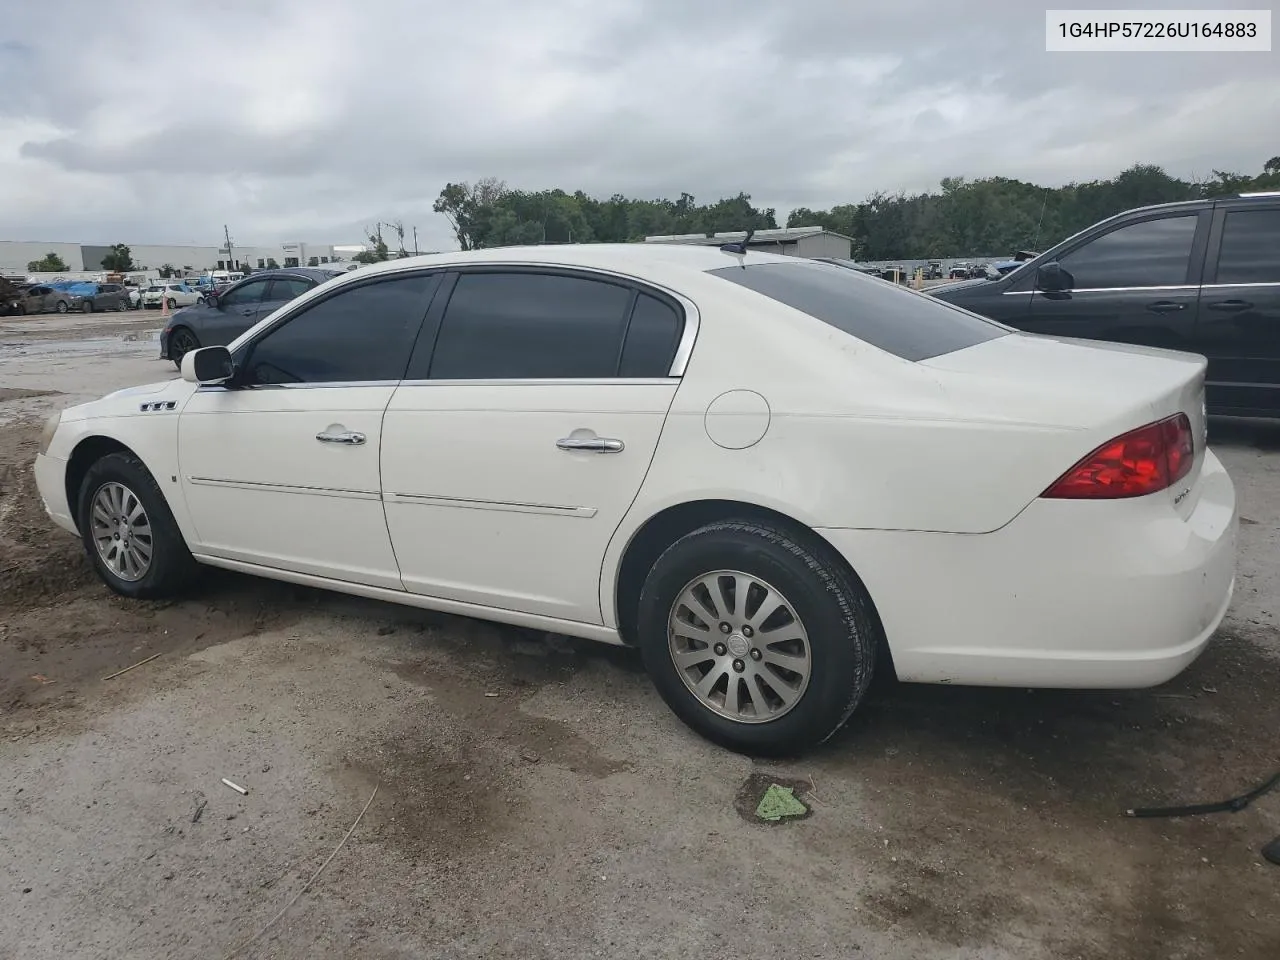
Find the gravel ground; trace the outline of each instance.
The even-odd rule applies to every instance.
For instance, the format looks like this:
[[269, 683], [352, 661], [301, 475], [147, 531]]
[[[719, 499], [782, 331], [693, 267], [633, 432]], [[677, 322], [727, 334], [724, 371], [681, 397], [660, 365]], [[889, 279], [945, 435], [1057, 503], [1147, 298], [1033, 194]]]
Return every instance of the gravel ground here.
[[[1269, 958], [1280, 956], [1280, 870], [1259, 857], [1259, 846], [1280, 833], [1280, 791], [1240, 813], [1175, 820], [1127, 820], [1120, 812], [1134, 805], [1217, 799], [1239, 793], [1280, 768], [1280, 426], [1214, 423], [1213, 440], [1239, 485], [1244, 522], [1237, 599], [1213, 647], [1184, 675], [1160, 690], [1103, 694], [935, 688], [880, 682], [848, 728], [813, 755], [792, 763], [760, 763], [708, 746], [667, 712], [630, 652], [215, 572], [188, 599], [138, 604], [110, 596], [93, 578], [77, 544], [43, 519], [29, 473], [42, 413], [123, 385], [173, 376], [172, 365], [154, 359], [156, 319], [48, 318], [0, 322], [0, 863], [0, 958], [223, 958], [291, 908], [235, 956], [293, 958], [805, 957], [810, 958]], [[752, 791], [773, 780], [796, 783], [813, 815], [775, 826], [749, 822]], [[303, 890], [368, 804], [355, 830], [308, 890]], [[156, 653], [160, 657], [112, 680], [102, 678]]]

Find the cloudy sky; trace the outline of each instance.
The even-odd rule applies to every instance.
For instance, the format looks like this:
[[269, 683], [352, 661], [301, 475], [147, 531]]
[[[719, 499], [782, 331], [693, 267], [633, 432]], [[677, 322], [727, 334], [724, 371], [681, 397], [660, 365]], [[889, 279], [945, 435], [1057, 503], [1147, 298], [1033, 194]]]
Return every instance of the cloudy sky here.
[[[362, 225], [393, 217], [418, 226], [423, 249], [453, 246], [447, 224], [430, 206], [444, 183], [496, 175], [514, 186], [654, 197], [690, 192], [701, 202], [744, 191], [780, 212], [860, 200], [873, 190], [925, 190], [947, 175], [1001, 175], [1050, 184], [1109, 176], [1135, 162], [1159, 163], [1178, 176], [1206, 175], [1214, 168], [1254, 172], [1280, 151], [1280, 54], [1049, 54], [1044, 51], [1044, 6], [1021, 0], [874, 3], [857, 0], [501, 0], [111, 0], [5, 0], [0, 21], [0, 239], [213, 244], [227, 222], [236, 242], [358, 242]], [[1234, 5], [1197, 0], [1197, 8]]]

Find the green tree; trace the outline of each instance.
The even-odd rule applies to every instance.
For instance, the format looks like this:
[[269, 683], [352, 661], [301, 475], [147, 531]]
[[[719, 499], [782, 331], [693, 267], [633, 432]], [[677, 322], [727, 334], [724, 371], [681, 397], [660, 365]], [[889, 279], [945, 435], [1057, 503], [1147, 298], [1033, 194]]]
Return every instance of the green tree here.
[[319, 260], [318, 256], [311, 256], [308, 260], [308, 267], [317, 267], [319, 264]]
[[279, 265], [278, 261], [274, 258], [267, 258], [266, 263], [266, 269], [279, 269]]
[[27, 269], [32, 272], [63, 272], [71, 269], [56, 252], [49, 252], [41, 259], [28, 262]]
[[132, 260], [130, 247], [124, 244], [113, 244], [108, 253], [102, 257], [100, 262], [103, 269], [115, 272], [128, 272], [136, 269]]
[[176, 271], [173, 265], [169, 263], [163, 263], [158, 270], [160, 277], [166, 279], [172, 278], [176, 275]]

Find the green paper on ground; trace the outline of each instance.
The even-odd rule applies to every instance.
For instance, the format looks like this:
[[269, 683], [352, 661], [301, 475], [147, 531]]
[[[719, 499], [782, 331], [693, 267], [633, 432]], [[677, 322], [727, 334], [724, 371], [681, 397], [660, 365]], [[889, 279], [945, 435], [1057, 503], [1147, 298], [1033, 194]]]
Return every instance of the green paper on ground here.
[[776, 783], [770, 785], [757, 807], [756, 814], [758, 818], [768, 821], [777, 821], [785, 817], [800, 816], [808, 812], [806, 806], [794, 797], [794, 790], [790, 787], [784, 787]]

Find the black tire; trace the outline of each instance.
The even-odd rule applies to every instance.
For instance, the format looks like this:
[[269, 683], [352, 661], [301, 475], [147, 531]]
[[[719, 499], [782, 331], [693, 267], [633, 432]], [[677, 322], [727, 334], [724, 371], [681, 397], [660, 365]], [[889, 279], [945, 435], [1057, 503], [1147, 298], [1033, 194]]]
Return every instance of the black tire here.
[[197, 349], [201, 346], [198, 338], [192, 330], [185, 326], [178, 326], [170, 333], [168, 351], [169, 357], [180, 370], [183, 356], [188, 352]]
[[171, 298], [167, 300], [167, 306], [170, 311], [174, 310], [177, 306], [176, 300]]
[[[153, 599], [173, 595], [189, 584], [198, 572], [198, 565], [192, 557], [158, 484], [142, 462], [133, 453], [117, 452], [102, 457], [89, 468], [80, 486], [77, 504], [78, 525], [86, 552], [98, 575], [109, 588], [120, 595], [136, 599]], [[129, 580], [117, 576], [102, 559], [93, 538], [91, 516], [93, 498], [104, 485], [112, 482], [122, 484], [136, 496], [145, 511], [151, 529], [152, 555], [149, 567], [141, 579]]]
[[[722, 521], [705, 526], [679, 539], [662, 554], [651, 569], [641, 591], [636, 634], [647, 671], [663, 699], [686, 724], [711, 741], [744, 754], [788, 757], [827, 740], [846, 722], [864, 696], [873, 675], [880, 632], [879, 621], [864, 586], [840, 563], [833, 551], [778, 526], [752, 521]], [[737, 570], [770, 583], [787, 598], [808, 634], [811, 661], [809, 682], [796, 705], [777, 719], [752, 723], [733, 720], [706, 707], [683, 681], [670, 652], [668, 618], [681, 591], [698, 576], [720, 570]]]
[[57, 301], [55, 307], [57, 313], [64, 314], [68, 312], [68, 304], [64, 301]]
[[94, 312], [94, 306], [93, 301], [87, 300], [82, 303], [82, 311], [87, 314], [90, 314]]

